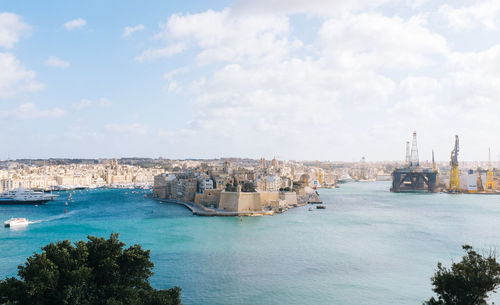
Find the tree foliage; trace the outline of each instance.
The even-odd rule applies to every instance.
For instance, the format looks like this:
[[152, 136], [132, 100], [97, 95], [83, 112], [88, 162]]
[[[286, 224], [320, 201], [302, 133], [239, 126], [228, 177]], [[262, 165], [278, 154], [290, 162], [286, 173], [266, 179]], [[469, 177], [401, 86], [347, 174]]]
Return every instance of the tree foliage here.
[[0, 304], [37, 304], [114, 305], [128, 304], [139, 305], [170, 305], [181, 304], [180, 297], [180, 288], [176, 287], [166, 290], [156, 290], [150, 286], [149, 277], [153, 274], [152, 269], [154, 265], [150, 260], [150, 251], [142, 249], [141, 245], [134, 245], [124, 250], [125, 244], [118, 240], [118, 234], [111, 234], [109, 239], [88, 236], [88, 242], [80, 241], [73, 244], [67, 240], [49, 244], [42, 248], [42, 253], [37, 253], [27, 259], [26, 264], [18, 266], [18, 275], [20, 279], [14, 278], [8, 278], [0, 281]]
[[235, 185], [228, 183], [227, 182], [225, 189], [226, 192], [235, 192], [237, 191], [237, 187]]
[[245, 182], [242, 186], [242, 192], [256, 192], [256, 190], [254, 184], [250, 182]]
[[461, 246], [466, 253], [462, 258], [462, 262], [454, 263], [448, 269], [438, 262], [436, 274], [431, 278], [432, 285], [434, 286], [433, 291], [438, 295], [437, 300], [433, 297], [423, 305], [486, 305], [489, 292], [494, 292], [500, 283], [500, 265], [492, 253], [485, 257], [476, 252], [468, 245]]

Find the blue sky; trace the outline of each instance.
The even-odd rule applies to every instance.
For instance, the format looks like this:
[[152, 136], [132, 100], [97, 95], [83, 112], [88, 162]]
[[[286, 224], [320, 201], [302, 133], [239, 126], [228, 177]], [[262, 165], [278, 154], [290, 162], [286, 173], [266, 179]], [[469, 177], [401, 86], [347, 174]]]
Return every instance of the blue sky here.
[[494, 1], [414, 1], [398, 0], [352, 1], [256, 0], [252, 1], [50, 1], [0, 1], [0, 127], [2, 131], [1, 158], [162, 156], [168, 158], [207, 158], [228, 156], [333, 160], [358, 161], [363, 155], [369, 160], [396, 160], [404, 158], [405, 141], [410, 139], [412, 130], [418, 131], [421, 159], [429, 159], [431, 149], [435, 149], [437, 159], [446, 161], [453, 146], [454, 135], [459, 133], [462, 143], [462, 156], [464, 160], [486, 159], [489, 146], [497, 156], [500, 149], [498, 144], [500, 79], [499, 5]]

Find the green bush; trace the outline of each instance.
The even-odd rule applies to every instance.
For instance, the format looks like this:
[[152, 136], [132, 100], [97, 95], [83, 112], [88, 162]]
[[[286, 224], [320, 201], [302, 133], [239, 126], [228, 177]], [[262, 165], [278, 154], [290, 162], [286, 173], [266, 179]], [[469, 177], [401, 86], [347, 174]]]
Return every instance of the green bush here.
[[44, 305], [61, 304], [90, 305], [130, 305], [174, 305], [181, 304], [180, 295], [181, 289], [177, 287], [166, 290], [156, 290], [150, 286], [149, 277], [153, 274], [152, 269], [154, 265], [150, 260], [150, 251], [142, 249], [141, 245], [134, 245], [124, 250], [125, 244], [118, 240], [119, 234], [111, 234], [109, 239], [88, 236], [88, 241], [80, 241], [73, 244], [67, 240], [49, 244], [42, 248], [42, 253], [37, 253], [27, 259], [26, 264], [18, 266], [18, 275], [20, 279], [14, 278], [8, 278], [0, 281], [0, 304], [37, 304]]

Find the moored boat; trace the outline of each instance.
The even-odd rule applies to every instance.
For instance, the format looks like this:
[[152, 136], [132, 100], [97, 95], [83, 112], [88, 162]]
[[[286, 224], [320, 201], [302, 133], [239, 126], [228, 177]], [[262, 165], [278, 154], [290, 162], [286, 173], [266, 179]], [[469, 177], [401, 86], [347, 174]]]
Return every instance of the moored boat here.
[[32, 190], [28, 190], [21, 188], [13, 190], [4, 192], [0, 194], [0, 205], [3, 204], [42, 204], [55, 199], [59, 196], [51, 193], [38, 192]]

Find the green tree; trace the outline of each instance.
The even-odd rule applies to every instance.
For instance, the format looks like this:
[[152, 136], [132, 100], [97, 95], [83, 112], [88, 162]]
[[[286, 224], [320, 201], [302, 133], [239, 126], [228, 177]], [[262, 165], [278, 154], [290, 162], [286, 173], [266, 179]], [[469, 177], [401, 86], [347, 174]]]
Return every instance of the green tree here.
[[500, 264], [496, 261], [496, 257], [491, 253], [486, 257], [483, 256], [474, 251], [470, 245], [461, 246], [466, 253], [462, 258], [462, 262], [453, 263], [450, 268], [443, 267], [442, 263], [438, 263], [436, 272], [431, 279], [432, 285], [434, 286], [433, 291], [438, 295], [437, 300], [433, 297], [423, 305], [484, 305], [489, 304], [486, 302], [489, 293], [494, 292], [500, 283]]
[[242, 192], [256, 192], [256, 190], [254, 184], [250, 182], [245, 182], [242, 186]]
[[225, 189], [226, 192], [235, 192], [237, 191], [237, 187], [232, 184], [228, 183], [227, 182]]
[[37, 253], [27, 259], [26, 264], [18, 266], [18, 275], [20, 279], [14, 278], [8, 278], [0, 281], [0, 304], [40, 304], [111, 305], [131, 304], [136, 305], [174, 305], [181, 304], [179, 286], [166, 290], [156, 290], [150, 286], [149, 277], [153, 274], [152, 269], [154, 265], [150, 260], [150, 251], [142, 249], [141, 245], [134, 245], [124, 250], [125, 244], [118, 240], [119, 234], [111, 234], [109, 239], [88, 236], [88, 242], [80, 241], [73, 244], [67, 240], [49, 244], [42, 248], [42, 253]]

